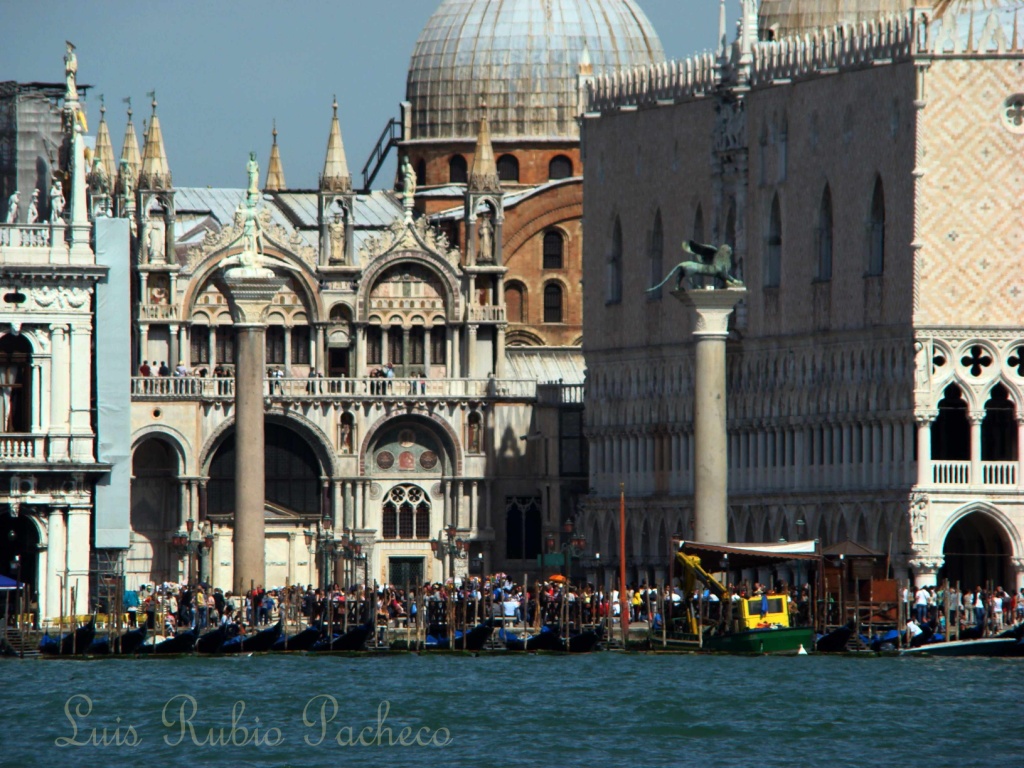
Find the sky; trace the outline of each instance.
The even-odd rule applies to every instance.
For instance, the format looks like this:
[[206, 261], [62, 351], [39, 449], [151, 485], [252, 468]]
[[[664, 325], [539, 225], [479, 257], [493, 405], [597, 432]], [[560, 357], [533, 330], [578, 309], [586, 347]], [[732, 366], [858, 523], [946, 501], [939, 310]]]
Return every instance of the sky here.
[[[264, 179], [274, 119], [287, 183], [290, 188], [314, 188], [324, 160], [333, 96], [337, 95], [343, 138], [354, 183], [361, 185], [361, 169], [390, 117], [398, 115], [411, 54], [419, 34], [440, 0], [247, 0], [166, 0], [159, 2], [100, 0], [3, 0], [0, 17], [5, 42], [0, 48], [0, 81], [62, 82], [65, 39], [76, 44], [79, 83], [91, 85], [86, 102], [91, 134], [99, 121], [99, 94], [104, 94], [115, 156], [120, 155], [126, 117], [123, 98], [130, 96], [140, 143], [143, 120], [152, 112], [146, 92], [155, 90], [167, 155], [176, 186], [244, 187], [247, 152], [256, 150]], [[716, 47], [719, 3], [714, 0], [638, 0], [660, 37], [669, 60]], [[734, 30], [740, 0], [728, 0], [729, 30]], [[388, 185], [394, 166], [383, 169], [374, 186]]]

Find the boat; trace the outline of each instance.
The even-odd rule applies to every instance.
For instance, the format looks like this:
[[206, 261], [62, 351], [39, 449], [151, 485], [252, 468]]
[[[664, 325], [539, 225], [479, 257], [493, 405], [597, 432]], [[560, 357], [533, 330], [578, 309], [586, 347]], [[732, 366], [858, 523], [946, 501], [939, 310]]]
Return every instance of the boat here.
[[538, 651], [560, 651], [564, 650], [561, 639], [556, 631], [549, 626], [544, 625], [538, 634], [532, 635], [525, 633], [521, 634], [501, 628], [498, 634], [499, 638], [505, 645], [507, 650], [515, 652]]
[[210, 654], [217, 653], [225, 641], [233, 637], [237, 634], [237, 627], [232, 624], [218, 627], [204, 634], [197, 639], [195, 649], [197, 653], [204, 654]]
[[219, 649], [220, 653], [226, 654], [248, 652], [269, 652], [277, 640], [282, 636], [282, 623], [280, 622], [251, 636], [238, 635], [225, 641]]
[[317, 653], [335, 651], [361, 651], [365, 649], [366, 643], [374, 629], [372, 622], [351, 628], [346, 634], [335, 635], [330, 638], [324, 638], [315, 643], [310, 650]]
[[838, 627], [830, 632], [818, 638], [815, 644], [815, 651], [823, 653], [830, 653], [845, 652], [849, 641], [854, 634], [855, 624], [851, 621], [845, 625]]
[[277, 652], [289, 651], [306, 651], [311, 650], [315, 643], [319, 641], [323, 635], [323, 631], [321, 627], [317, 625], [311, 625], [293, 636], [283, 636], [277, 639], [270, 650]]
[[127, 631], [119, 637], [114, 639], [112, 649], [114, 654], [126, 655], [135, 654], [145, 641], [147, 634], [147, 628], [144, 626], [142, 627]]
[[1012, 637], [995, 637], [967, 640], [928, 643], [920, 646], [901, 649], [898, 655], [907, 656], [952, 657], [975, 656], [998, 657], [1017, 655], [1017, 646], [1022, 642]]
[[187, 654], [192, 652], [197, 641], [197, 637], [193, 631], [189, 630], [165, 639], [159, 643], [142, 645], [138, 649], [139, 653], [150, 655], [166, 655]]
[[592, 631], [585, 631], [571, 636], [570, 636], [567, 644], [563, 641], [563, 647], [570, 653], [589, 653], [597, 650], [601, 639], [597, 633]]
[[493, 626], [489, 623], [482, 623], [467, 632], [456, 630], [451, 641], [447, 634], [427, 634], [425, 639], [424, 648], [431, 650], [453, 650], [480, 651], [489, 639], [493, 631]]
[[39, 650], [42, 655], [53, 656], [67, 656], [79, 654], [84, 654], [95, 638], [95, 621], [91, 619], [88, 624], [79, 627], [58, 639], [52, 637], [47, 633], [40, 641]]

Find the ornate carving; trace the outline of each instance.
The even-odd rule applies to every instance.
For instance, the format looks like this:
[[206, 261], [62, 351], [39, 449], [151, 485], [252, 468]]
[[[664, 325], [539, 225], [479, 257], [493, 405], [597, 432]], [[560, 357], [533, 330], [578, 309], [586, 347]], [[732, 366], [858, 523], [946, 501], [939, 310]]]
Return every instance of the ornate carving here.
[[365, 240], [359, 252], [363, 264], [367, 264], [371, 261], [395, 250], [426, 250], [454, 264], [459, 262], [460, 255], [458, 249], [452, 248], [446, 235], [430, 226], [424, 217], [411, 222], [397, 220], [377, 237], [372, 237]]
[[920, 492], [912, 492], [909, 497], [909, 509], [911, 517], [911, 541], [916, 544], [919, 543], [926, 543], [928, 540], [928, 524], [929, 498], [927, 494]]

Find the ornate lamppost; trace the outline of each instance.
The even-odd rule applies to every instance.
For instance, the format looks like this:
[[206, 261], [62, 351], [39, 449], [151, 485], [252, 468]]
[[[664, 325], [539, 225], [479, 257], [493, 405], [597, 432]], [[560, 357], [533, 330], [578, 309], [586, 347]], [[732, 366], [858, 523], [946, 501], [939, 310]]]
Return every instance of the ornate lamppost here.
[[437, 538], [430, 541], [431, 550], [437, 558], [443, 561], [447, 558], [449, 566], [448, 571], [448, 576], [454, 578], [454, 564], [456, 559], [467, 559], [469, 552], [469, 541], [457, 536], [457, 528], [453, 525], [449, 525], [440, 533]]
[[212, 551], [214, 540], [212, 526], [209, 521], [204, 521], [197, 531], [194, 518], [190, 517], [186, 521], [184, 531], [180, 530], [171, 538], [172, 547], [180, 559], [188, 557], [188, 564], [186, 574], [186, 580], [190, 585], [196, 581], [193, 567], [195, 555], [201, 555], [205, 551]]
[[566, 540], [559, 546], [553, 533], [549, 533], [546, 538], [547, 551], [552, 554], [559, 550], [563, 556], [563, 563], [565, 567], [567, 580], [571, 579], [571, 563], [573, 557], [581, 557], [586, 549], [586, 536], [581, 532], [574, 532], [574, 525], [571, 519], [565, 522], [562, 527], [562, 532], [565, 536]]
[[320, 579], [321, 589], [326, 593], [329, 586], [329, 573], [328, 562], [333, 556], [341, 542], [335, 536], [329, 517], [317, 522], [315, 530], [305, 530], [304, 535], [307, 548], [310, 555], [318, 558], [320, 563]]

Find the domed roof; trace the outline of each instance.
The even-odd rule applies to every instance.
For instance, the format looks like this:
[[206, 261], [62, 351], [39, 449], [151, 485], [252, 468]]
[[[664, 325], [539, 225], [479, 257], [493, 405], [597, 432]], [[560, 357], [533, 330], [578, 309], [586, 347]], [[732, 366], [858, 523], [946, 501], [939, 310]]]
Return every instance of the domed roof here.
[[412, 56], [407, 83], [407, 99], [412, 105], [412, 139], [474, 138], [476, 134], [482, 98], [487, 102], [492, 134], [496, 139], [513, 137], [578, 139], [577, 110], [579, 65], [586, 49], [595, 73], [665, 61], [663, 47], [648, 19], [633, 0], [443, 0], [420, 34]]
[[915, 5], [915, 0], [762, 0], [759, 15], [759, 35], [762, 40], [770, 39], [769, 31], [774, 32], [775, 39], [808, 33], [812, 33], [816, 30], [849, 24], [857, 24], [890, 15], [902, 15]]

